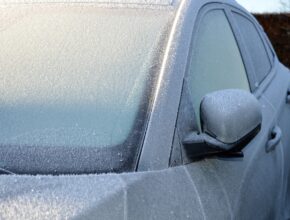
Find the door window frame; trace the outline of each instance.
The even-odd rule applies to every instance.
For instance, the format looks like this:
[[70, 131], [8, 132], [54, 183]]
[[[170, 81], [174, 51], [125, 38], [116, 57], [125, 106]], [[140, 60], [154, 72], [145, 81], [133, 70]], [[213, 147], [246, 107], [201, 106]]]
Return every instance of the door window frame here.
[[[182, 164], [186, 164], [192, 161], [186, 157], [186, 155], [182, 146], [182, 141], [183, 135], [180, 136], [179, 129], [184, 125], [186, 130], [190, 128], [194, 131], [198, 131], [198, 125], [196, 116], [194, 114], [192, 120], [188, 120], [184, 119], [184, 113], [180, 110], [183, 104], [188, 106], [189, 104], [190, 95], [187, 90], [186, 79], [189, 73], [193, 52], [193, 48], [195, 47], [197, 39], [197, 33], [203, 19], [205, 15], [211, 11], [216, 10], [221, 10], [224, 12], [225, 16], [228, 21], [239, 50], [242, 61], [244, 66], [247, 79], [249, 84], [250, 92], [253, 92], [255, 87], [254, 88], [253, 82], [255, 82], [255, 79], [253, 79], [254, 74], [253, 73], [254, 71], [250, 64], [251, 62], [247, 54], [246, 48], [244, 44], [240, 40], [242, 36], [237, 34], [233, 26], [233, 18], [229, 9], [226, 4], [222, 3], [210, 3], [204, 5], [199, 11], [195, 21], [193, 25], [193, 30], [191, 34], [189, 51], [186, 64], [186, 69], [183, 82], [182, 93], [180, 99], [180, 103], [177, 116], [174, 139], [172, 142], [172, 146], [171, 151], [169, 162], [169, 166], [176, 166]], [[194, 124], [188, 124], [193, 123]]]
[[[179, 135], [179, 131], [180, 127], [185, 125], [193, 131], [197, 131], [198, 127], [196, 122], [197, 118], [195, 117], [191, 120], [184, 120], [184, 112], [181, 110], [183, 105], [188, 105], [189, 95], [187, 90], [186, 92], [186, 80], [185, 80], [189, 73], [189, 69], [190, 61], [192, 57], [192, 52], [197, 39], [197, 32], [199, 28], [201, 22], [206, 13], [210, 12], [212, 10], [223, 10], [231, 28], [241, 55], [242, 60], [244, 64], [250, 88], [251, 91], [256, 98], [259, 99], [270, 84], [276, 73], [278, 67], [279, 61], [273, 47], [263, 29], [253, 16], [246, 11], [244, 11], [232, 5], [224, 3], [208, 3], [202, 7], [199, 11], [195, 21], [193, 25], [193, 30], [191, 34], [191, 41], [186, 66], [186, 70], [183, 83], [182, 92], [180, 99], [180, 103], [178, 111], [178, 117], [176, 122], [174, 140], [172, 141], [172, 145], [169, 163], [169, 166], [174, 166], [191, 163], [192, 161], [186, 155], [182, 143], [182, 139], [183, 137]], [[232, 12], [238, 13], [245, 17], [254, 24], [259, 34], [265, 48], [267, 52], [269, 59], [271, 63], [271, 69], [263, 81], [259, 85], [255, 85], [256, 80], [256, 76], [252, 62], [248, 54], [249, 53], [238, 26], [233, 16]], [[193, 121], [193, 124], [189, 124]]]
[[[246, 69], [250, 70], [248, 73], [252, 92], [258, 99], [262, 94], [263, 92], [268, 86], [275, 74], [275, 68], [277, 61], [276, 53], [274, 51], [268, 39], [267, 39], [263, 29], [261, 26], [252, 15], [237, 8], [231, 5], [225, 4], [225, 10], [226, 10], [232, 27], [235, 35], [240, 45], [241, 51], [243, 53], [243, 57], [245, 57], [245, 61]], [[263, 80], [259, 83], [254, 69], [253, 63], [248, 54], [250, 53], [247, 47], [244, 39], [241, 33], [241, 29], [237, 23], [236, 19], [234, 17], [233, 12], [243, 17], [253, 24], [261, 40], [267, 55], [270, 62], [270, 69]]]
[[254, 74], [254, 70], [250, 59], [249, 58], [244, 41], [243, 42], [242, 36], [238, 30], [235, 22], [228, 5], [221, 3], [209, 3], [211, 4], [207, 4], [201, 8], [198, 14], [196, 21], [194, 25], [193, 32], [191, 36], [191, 44], [189, 50], [189, 54], [188, 56], [186, 69], [185, 78], [188, 76], [189, 72], [189, 68], [190, 66], [193, 53], [193, 48], [195, 47], [197, 39], [197, 32], [198, 32], [201, 25], [202, 20], [207, 13], [214, 10], [221, 10], [224, 12], [229, 24], [238, 47], [245, 70], [251, 92], [252, 92], [256, 89], [255, 88], [254, 84], [256, 75]]

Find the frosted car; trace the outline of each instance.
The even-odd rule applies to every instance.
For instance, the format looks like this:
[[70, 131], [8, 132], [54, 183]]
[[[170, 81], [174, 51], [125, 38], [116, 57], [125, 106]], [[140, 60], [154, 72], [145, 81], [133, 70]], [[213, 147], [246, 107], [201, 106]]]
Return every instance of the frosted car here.
[[279, 61], [263, 29], [250, 14], [233, 0], [158, 0], [154, 1], [140, 0], [109, 1], [105, 0], [80, 1], [28, 0], [15, 0], [0, 2], [0, 168], [0, 219], [144, 219], [290, 219], [290, 72]]

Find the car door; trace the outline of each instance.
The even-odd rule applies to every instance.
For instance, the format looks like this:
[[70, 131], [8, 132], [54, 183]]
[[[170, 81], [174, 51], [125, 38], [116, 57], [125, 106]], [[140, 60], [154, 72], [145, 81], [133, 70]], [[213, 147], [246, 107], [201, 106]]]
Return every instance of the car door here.
[[[289, 70], [280, 63], [266, 35], [260, 25], [256, 22], [254, 18], [236, 9], [231, 8], [231, 12], [235, 20], [235, 22], [244, 40], [246, 49], [252, 57], [250, 65], [253, 67], [256, 77], [255, 85], [257, 86], [256, 93], [264, 93], [265, 98], [270, 102], [273, 107], [275, 112], [274, 115], [276, 122], [276, 129], [281, 130], [281, 142], [283, 146], [281, 150], [283, 157], [281, 163], [284, 163], [284, 167], [282, 167], [283, 174], [282, 191], [281, 205], [282, 211], [281, 209], [282, 218], [288, 219], [290, 216], [289, 209], [290, 211], [289, 178], [290, 156], [290, 114], [289, 99], [290, 77]], [[249, 41], [254, 38], [256, 39], [254, 44]], [[260, 62], [260, 66], [256, 64]]]
[[[232, 219], [278, 219], [283, 185], [283, 151], [281, 143], [276, 111], [273, 105], [266, 96], [270, 89], [266, 87], [261, 91], [257, 91], [260, 85], [255, 84], [257, 76], [253, 68], [253, 60], [246, 48], [246, 43], [236, 25], [229, 8], [223, 4], [211, 4], [204, 7], [199, 14], [192, 37], [191, 54], [189, 55], [187, 71], [184, 83], [177, 124], [177, 138], [181, 146], [182, 161], [200, 196], [200, 200], [205, 211], [205, 216], [209, 219], [216, 218], [214, 212], [209, 212], [205, 210], [213, 210], [214, 204], [211, 200], [217, 189], [221, 189], [226, 198], [225, 202]], [[200, 128], [199, 115], [199, 108], [202, 97], [211, 92], [226, 89], [242, 89], [253, 93], [259, 101], [262, 108], [263, 119], [261, 131], [243, 150], [244, 158], [207, 158], [197, 161], [187, 158], [182, 141], [189, 132], [199, 132]], [[175, 158], [175, 147], [173, 147], [173, 154], [171, 158]], [[261, 63], [256, 65], [261, 68]]]

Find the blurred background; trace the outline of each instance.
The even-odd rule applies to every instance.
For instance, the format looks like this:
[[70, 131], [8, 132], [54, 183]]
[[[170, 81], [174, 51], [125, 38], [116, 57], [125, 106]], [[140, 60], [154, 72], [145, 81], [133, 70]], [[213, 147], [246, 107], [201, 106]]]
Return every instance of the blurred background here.
[[290, 68], [290, 0], [237, 0], [239, 3], [252, 13], [256, 17], [263, 27], [265, 31], [269, 37], [281, 62]]

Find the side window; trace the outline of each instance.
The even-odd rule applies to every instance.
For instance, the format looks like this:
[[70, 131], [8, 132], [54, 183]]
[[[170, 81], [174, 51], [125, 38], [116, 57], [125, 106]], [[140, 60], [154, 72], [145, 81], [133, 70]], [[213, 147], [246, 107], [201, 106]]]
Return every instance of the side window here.
[[271, 70], [271, 62], [261, 37], [256, 27], [250, 20], [243, 16], [237, 13], [233, 13], [235, 19], [240, 30], [242, 36], [246, 45], [247, 49], [249, 53], [248, 53], [252, 62], [258, 83], [258, 84], [262, 82], [263, 80]]
[[223, 10], [213, 10], [204, 15], [200, 23], [194, 39], [195, 40], [192, 49], [192, 54], [189, 67], [189, 71], [187, 79], [187, 82], [197, 118], [199, 119], [199, 109], [200, 103], [204, 95], [214, 91], [233, 88], [241, 89], [250, 91], [249, 85], [244, 64], [236, 41], [229, 23]]

